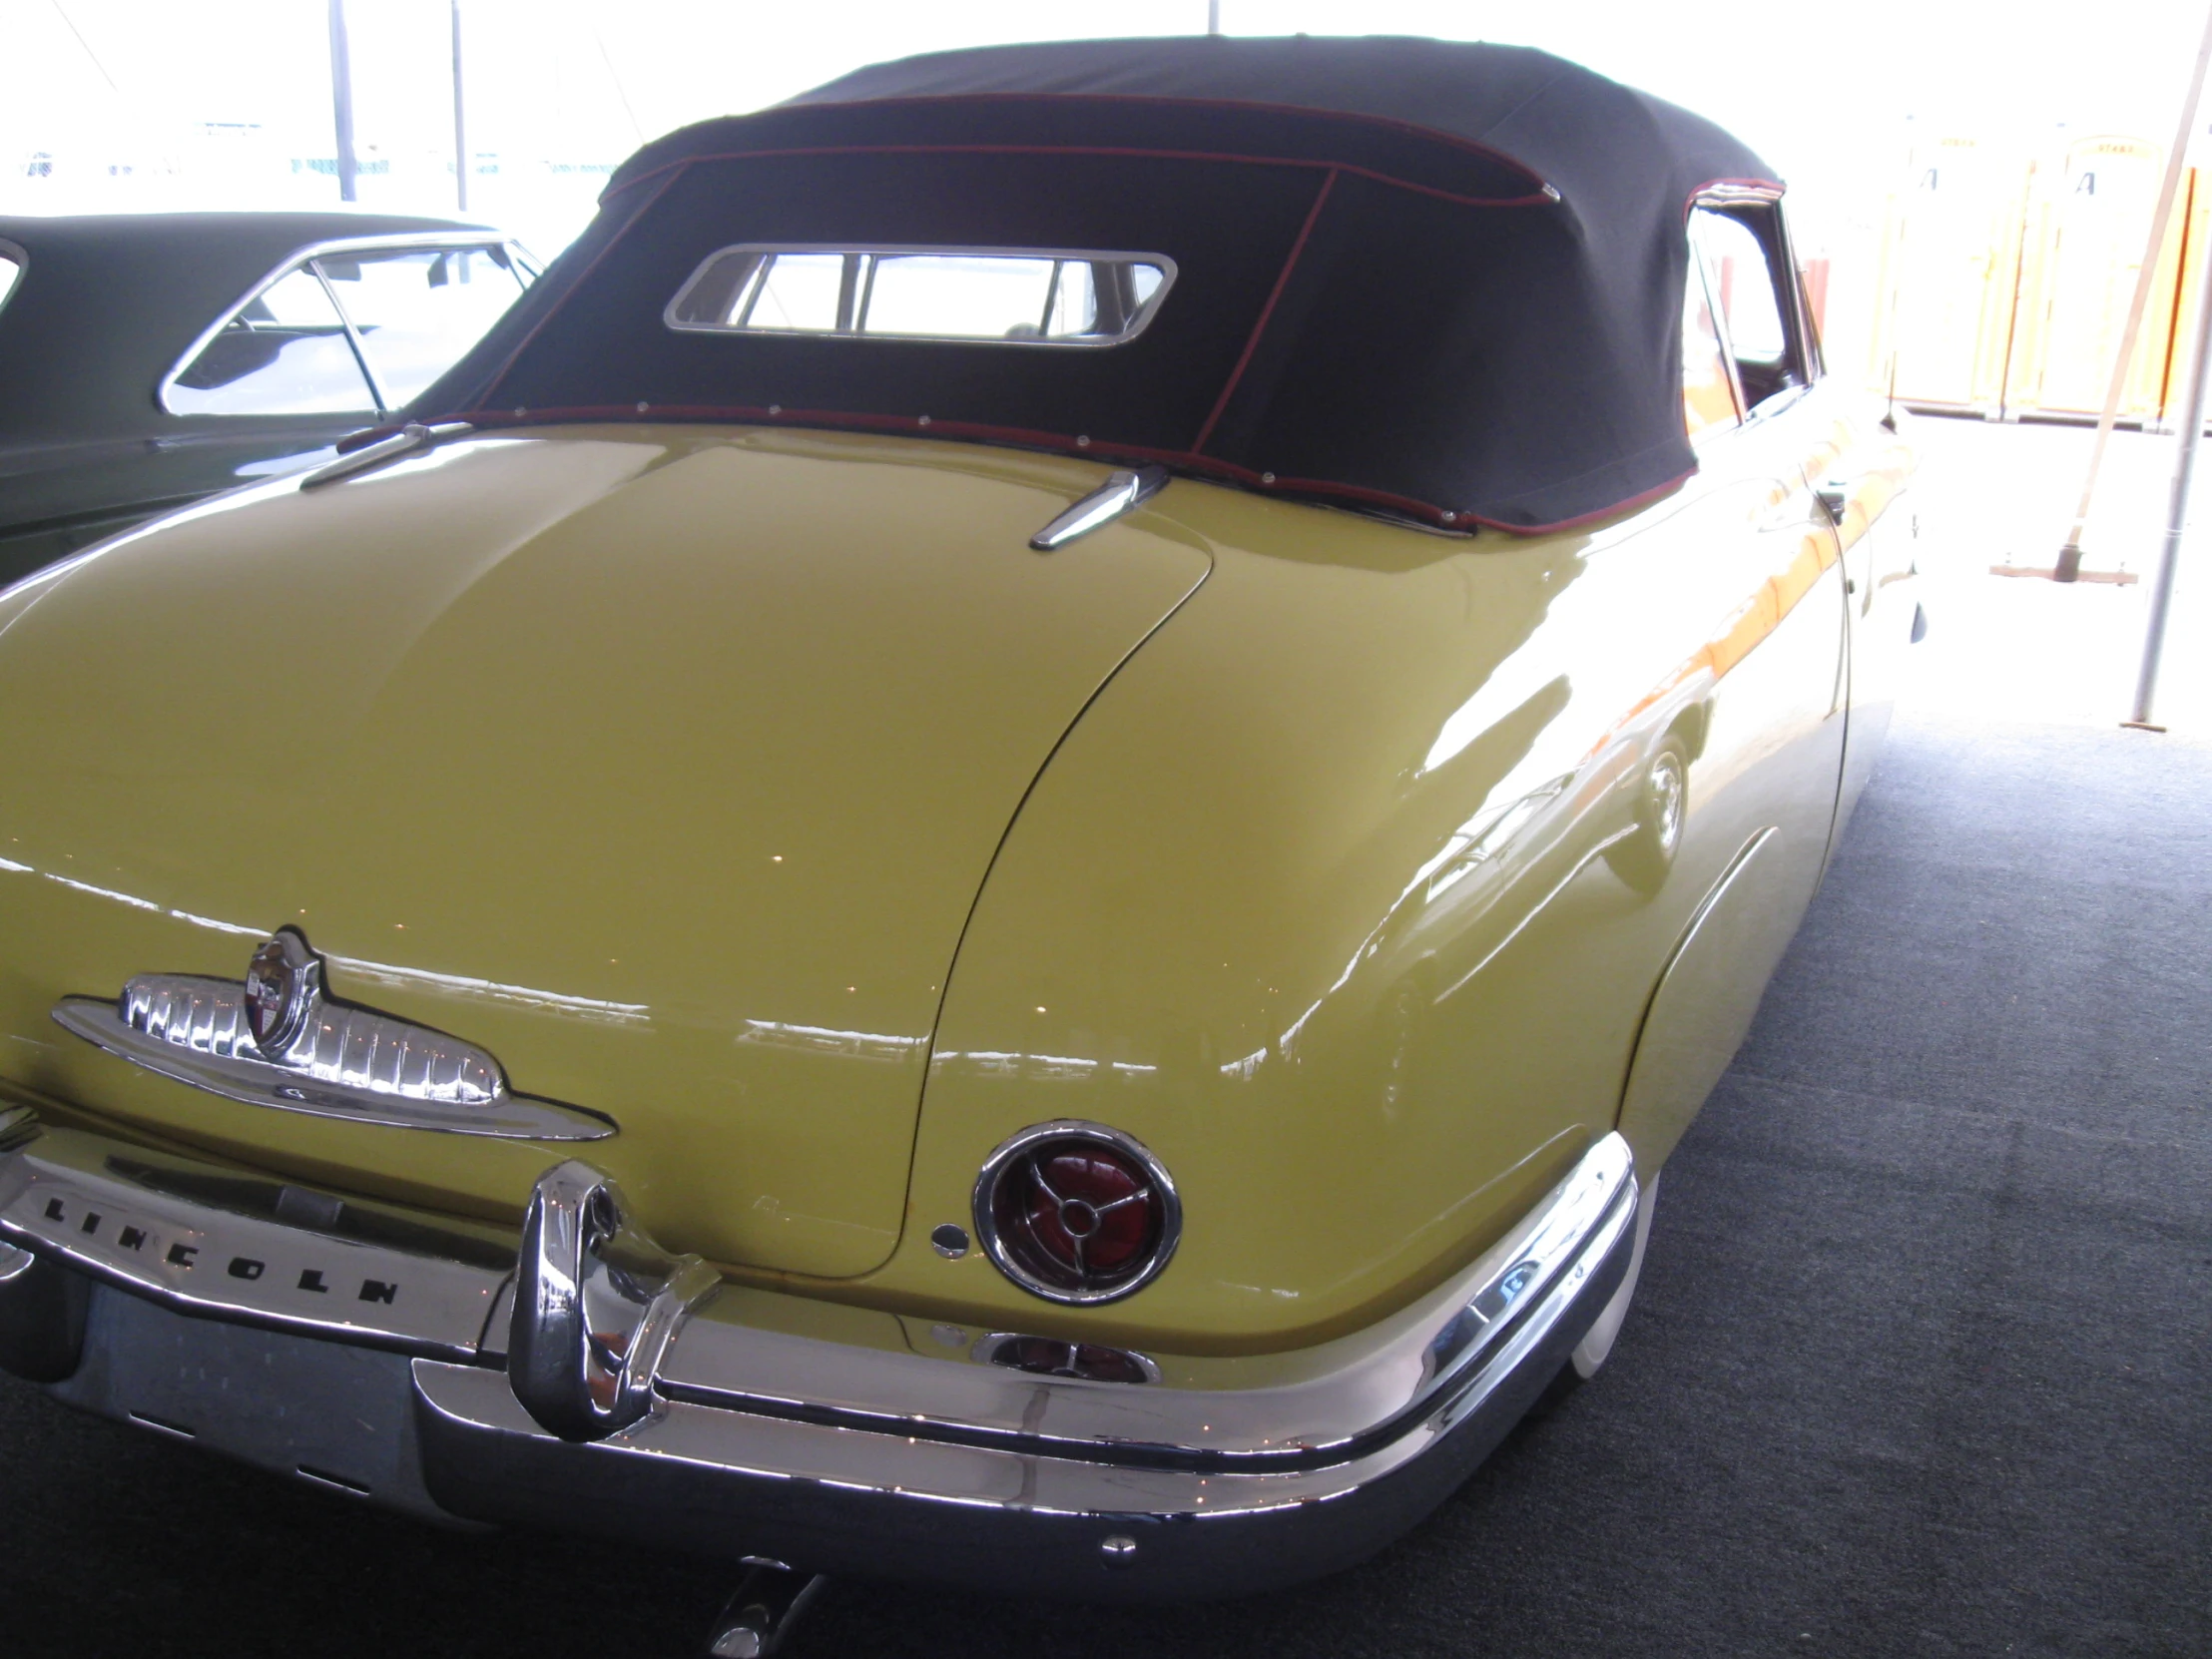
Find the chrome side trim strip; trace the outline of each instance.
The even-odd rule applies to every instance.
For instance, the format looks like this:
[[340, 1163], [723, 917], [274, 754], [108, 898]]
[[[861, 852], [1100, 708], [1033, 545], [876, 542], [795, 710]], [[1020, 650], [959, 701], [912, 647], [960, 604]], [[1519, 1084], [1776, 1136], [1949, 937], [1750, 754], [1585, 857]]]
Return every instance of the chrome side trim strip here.
[[1109, 523], [1159, 492], [1170, 479], [1165, 467], [1149, 466], [1139, 469], [1114, 471], [1102, 486], [1072, 504], [1031, 537], [1028, 547], [1037, 552], [1051, 552]]
[[247, 987], [242, 982], [190, 975], [143, 975], [131, 980], [117, 1003], [75, 996], [56, 1003], [51, 1017], [67, 1031], [142, 1068], [240, 1103], [378, 1125], [493, 1137], [568, 1142], [602, 1139], [617, 1132], [613, 1122], [581, 1109], [510, 1093], [497, 1063], [483, 1051], [437, 1031], [317, 995], [276, 1057], [266, 1056], [248, 1030]]
[[459, 1360], [477, 1356], [486, 1319], [509, 1275], [511, 1258], [497, 1244], [425, 1227], [356, 1201], [162, 1154], [128, 1155], [119, 1143], [79, 1131], [52, 1127], [0, 1159], [0, 1250], [52, 1260], [188, 1315], [290, 1331], [346, 1344]]

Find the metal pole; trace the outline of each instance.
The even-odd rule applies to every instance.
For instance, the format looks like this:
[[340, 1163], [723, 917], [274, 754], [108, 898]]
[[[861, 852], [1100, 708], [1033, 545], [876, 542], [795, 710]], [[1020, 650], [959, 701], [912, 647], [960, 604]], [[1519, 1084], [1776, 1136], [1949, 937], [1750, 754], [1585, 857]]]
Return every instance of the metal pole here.
[[462, 22], [460, 0], [450, 0], [454, 134], [457, 210], [465, 215], [469, 210], [468, 185], [470, 166], [465, 117]]
[[1219, 36], [1221, 32], [1220, 25], [1220, 0], [1208, 0], [1208, 20], [1207, 35], [1212, 36]]
[[328, 0], [328, 19], [338, 187], [341, 200], [350, 203], [356, 201], [356, 167], [349, 57], [343, 0]]
[[2152, 724], [2152, 712], [2178, 555], [2187, 522], [2194, 470], [2205, 423], [2208, 383], [2212, 383], [2212, 279], [2199, 283], [2194, 351], [2183, 400], [2183, 414], [2158, 572], [2152, 587], [2143, 653], [2131, 719], [2123, 725], [2155, 731], [2164, 729]]
[[2206, 27], [2184, 98], [2152, 220], [2150, 235], [2136, 283], [2074, 520], [2057, 557], [2053, 579], [2064, 584], [2077, 581], [2082, 555], [2080, 541], [2088, 519], [2101, 466], [2135, 352], [2141, 320], [2154, 280], [2198, 108], [2212, 54], [2212, 7], [2208, 7]]

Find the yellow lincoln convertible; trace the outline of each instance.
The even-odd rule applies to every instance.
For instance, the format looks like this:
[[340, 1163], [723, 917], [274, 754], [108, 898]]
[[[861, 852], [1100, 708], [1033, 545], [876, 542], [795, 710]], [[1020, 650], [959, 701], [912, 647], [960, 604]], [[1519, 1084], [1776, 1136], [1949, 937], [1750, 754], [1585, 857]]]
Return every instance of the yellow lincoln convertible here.
[[1772, 171], [1712, 124], [1535, 51], [1405, 40], [1190, 40], [995, 48], [904, 61], [651, 144], [612, 180], [597, 221], [459, 366], [319, 471], [244, 489], [103, 544], [0, 595], [0, 1356], [64, 1400], [427, 1517], [578, 1526], [765, 1563], [717, 1652], [760, 1651], [814, 1573], [883, 1574], [1101, 1599], [1233, 1594], [1309, 1578], [1370, 1555], [1440, 1501], [1542, 1392], [1595, 1372], [1622, 1327], [1665, 1161], [1741, 1038], [1874, 761], [1916, 605], [1897, 439], [1824, 376]]

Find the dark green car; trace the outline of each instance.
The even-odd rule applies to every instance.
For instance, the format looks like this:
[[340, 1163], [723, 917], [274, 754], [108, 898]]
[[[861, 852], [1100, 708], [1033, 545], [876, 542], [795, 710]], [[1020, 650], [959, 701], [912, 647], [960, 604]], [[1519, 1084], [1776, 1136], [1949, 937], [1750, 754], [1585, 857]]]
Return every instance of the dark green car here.
[[330, 212], [140, 215], [0, 219], [0, 586], [142, 520], [240, 483], [314, 463], [336, 439], [399, 408], [466, 350], [535, 277], [535, 265], [496, 230], [452, 221]]

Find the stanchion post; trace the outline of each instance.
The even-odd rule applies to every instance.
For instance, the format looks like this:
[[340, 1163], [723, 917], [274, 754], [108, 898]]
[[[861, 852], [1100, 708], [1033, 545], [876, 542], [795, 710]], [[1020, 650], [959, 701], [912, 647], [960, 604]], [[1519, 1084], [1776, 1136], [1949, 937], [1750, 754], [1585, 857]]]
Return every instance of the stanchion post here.
[[2192, 135], [2208, 67], [2212, 62], [2212, 6], [2208, 6], [2205, 32], [2192, 71], [2154, 211], [2150, 233], [2126, 319], [2076, 513], [2051, 573], [2055, 582], [2072, 583], [2079, 579], [2082, 551], [2080, 544], [2092, 506], [2098, 477], [2138, 342], [2141, 321], [2155, 277]]
[[452, 77], [457, 212], [465, 215], [469, 208], [468, 190], [470, 167], [465, 115], [462, 18], [460, 0], [450, 0]]
[[357, 199], [356, 179], [357, 173], [348, 44], [344, 0], [328, 0], [328, 20], [336, 158], [336, 173], [341, 201], [350, 203]]
[[2140, 730], [2163, 731], [2151, 721], [2179, 552], [2186, 528], [2196, 460], [2200, 451], [2205, 420], [2208, 380], [2212, 380], [2212, 282], [2199, 285], [2193, 354], [2183, 400], [2183, 418], [2177, 436], [2177, 451], [2169, 499], [2169, 510], [2157, 571], [2151, 589], [2144, 644], [2131, 718], [2122, 725]]

